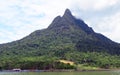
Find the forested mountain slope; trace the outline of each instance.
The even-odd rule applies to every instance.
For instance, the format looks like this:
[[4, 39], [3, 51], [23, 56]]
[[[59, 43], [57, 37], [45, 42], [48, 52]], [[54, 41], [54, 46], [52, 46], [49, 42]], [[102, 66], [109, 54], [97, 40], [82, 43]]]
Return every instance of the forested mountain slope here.
[[75, 18], [71, 13], [69, 9], [66, 9], [66, 10], [63, 16], [57, 16], [52, 22], [49, 26], [48, 28], [42, 30], [38, 30], [32, 33], [28, 36], [24, 37], [24, 38], [17, 41], [11, 42], [12, 43], [1, 44], [0, 47], [0, 56], [15, 56], [13, 55], [22, 56], [41, 56], [45, 55], [50, 56], [56, 56], [61, 58], [65, 58], [66, 53], [83, 52], [103, 52], [108, 53], [114, 55], [120, 55], [120, 46], [118, 43], [114, 42], [108, 38], [101, 34], [94, 32], [94, 30], [86, 24], [83, 20]]

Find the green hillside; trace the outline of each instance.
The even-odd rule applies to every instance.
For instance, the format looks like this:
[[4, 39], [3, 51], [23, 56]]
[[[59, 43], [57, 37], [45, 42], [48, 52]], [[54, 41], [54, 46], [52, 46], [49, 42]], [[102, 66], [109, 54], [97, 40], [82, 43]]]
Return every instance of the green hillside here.
[[[15, 58], [33, 57], [40, 57], [44, 56], [51, 57], [55, 57], [59, 59], [65, 59], [73, 61], [77, 63], [90, 65], [93, 66], [99, 66], [103, 67], [107, 65], [108, 66], [115, 66], [120, 67], [119, 57], [120, 53], [120, 46], [118, 43], [114, 42], [103, 35], [98, 33], [94, 32], [94, 30], [86, 24], [83, 20], [75, 18], [71, 13], [69, 9], [66, 9], [66, 10], [63, 16], [57, 16], [53, 21], [48, 28], [42, 30], [38, 30], [25, 37], [22, 39], [12, 42], [0, 45], [0, 54], [1, 60], [6, 60], [1, 58], [3, 58], [12, 57], [10, 58], [17, 57]], [[105, 63], [107, 64], [102, 65], [99, 64]], [[108, 65], [107, 63], [111, 61], [110, 65], [109, 63]], [[106, 57], [106, 58], [103, 57], [107, 56]], [[110, 59], [113, 58], [113, 60]], [[106, 62], [101, 62], [104, 61]]]

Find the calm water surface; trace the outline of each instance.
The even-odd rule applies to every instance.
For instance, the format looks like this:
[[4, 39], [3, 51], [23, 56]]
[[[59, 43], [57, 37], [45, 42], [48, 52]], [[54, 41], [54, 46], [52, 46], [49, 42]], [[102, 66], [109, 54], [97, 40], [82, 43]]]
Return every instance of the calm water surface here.
[[96, 72], [0, 72], [0, 75], [120, 75], [120, 71], [98, 71]]

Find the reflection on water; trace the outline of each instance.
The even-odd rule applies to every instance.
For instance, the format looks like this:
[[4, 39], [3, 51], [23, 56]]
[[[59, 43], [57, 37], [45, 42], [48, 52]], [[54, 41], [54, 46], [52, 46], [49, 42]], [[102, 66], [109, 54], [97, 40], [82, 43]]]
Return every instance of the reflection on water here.
[[20, 75], [16, 72], [0, 72], [0, 75]]
[[120, 71], [93, 71], [95, 72], [91, 71], [93, 72], [0, 72], [0, 75], [120, 75]]
[[113, 70], [112, 75], [120, 75], [120, 71], [118, 70], [119, 71], [114, 71]]

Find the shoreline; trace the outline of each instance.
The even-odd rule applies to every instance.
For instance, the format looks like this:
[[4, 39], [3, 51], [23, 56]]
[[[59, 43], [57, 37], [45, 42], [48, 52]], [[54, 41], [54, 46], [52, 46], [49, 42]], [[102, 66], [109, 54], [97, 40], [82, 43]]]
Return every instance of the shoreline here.
[[105, 69], [93, 70], [73, 70], [75, 69], [66, 70], [68, 69], [64, 70], [66, 69], [63, 69], [59, 70], [22, 70], [18, 71], [10, 70], [1, 70], [0, 72], [88, 72], [101, 71], [118, 71], [116, 70], [120, 71], [120, 69]]

